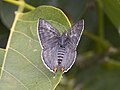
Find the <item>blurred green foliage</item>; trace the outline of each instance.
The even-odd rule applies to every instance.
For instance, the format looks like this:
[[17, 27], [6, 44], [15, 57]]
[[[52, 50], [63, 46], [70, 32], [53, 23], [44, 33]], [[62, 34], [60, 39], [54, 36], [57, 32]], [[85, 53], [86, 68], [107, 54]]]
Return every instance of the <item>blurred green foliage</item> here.
[[[81, 19], [82, 17], [85, 21], [85, 31], [80, 43], [79, 44], [78, 49], [77, 47], [78, 54], [76, 62], [73, 66], [69, 72], [65, 73], [61, 82], [56, 89], [57, 90], [120, 90], [120, 1], [118, 0], [25, 0], [26, 2], [27, 3], [35, 7], [42, 5], [50, 5], [55, 6], [63, 10], [65, 13], [69, 18], [72, 23], [77, 21]], [[0, 1], [0, 48], [5, 48], [6, 46], [8, 36], [10, 31], [9, 31], [11, 26], [13, 22], [15, 11], [18, 7], [14, 5], [3, 1]], [[26, 9], [25, 12], [29, 11], [30, 10]]]

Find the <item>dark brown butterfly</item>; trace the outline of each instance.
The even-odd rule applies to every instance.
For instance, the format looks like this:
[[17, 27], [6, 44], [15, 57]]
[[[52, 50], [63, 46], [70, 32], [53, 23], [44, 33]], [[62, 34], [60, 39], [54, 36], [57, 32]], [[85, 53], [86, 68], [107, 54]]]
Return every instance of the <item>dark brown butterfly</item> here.
[[71, 27], [69, 31], [62, 33], [64, 34], [60, 34], [56, 28], [55, 28], [46, 21], [42, 19], [39, 19], [38, 22], [37, 30], [38, 34], [38, 37], [40, 41], [42, 49], [42, 54], [41, 52], [42, 60], [43, 62], [48, 69], [54, 73], [55, 73], [59, 70], [63, 72], [62, 73], [66, 72], [71, 68], [75, 61], [76, 57], [76, 49], [79, 42], [84, 29], [84, 20], [81, 20], [79, 21]]

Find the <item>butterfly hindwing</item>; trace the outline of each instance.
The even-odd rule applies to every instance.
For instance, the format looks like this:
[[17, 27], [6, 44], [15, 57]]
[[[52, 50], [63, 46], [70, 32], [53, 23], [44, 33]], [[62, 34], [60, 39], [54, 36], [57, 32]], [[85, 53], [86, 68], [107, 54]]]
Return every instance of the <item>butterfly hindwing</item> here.
[[46, 48], [54, 47], [58, 42], [58, 38], [60, 35], [60, 33], [46, 21], [42, 19], [39, 19], [38, 22], [38, 38], [39, 38], [43, 48], [45, 49]]
[[54, 46], [56, 47], [49, 48], [44, 50], [44, 48], [42, 52], [42, 57], [43, 61], [47, 68], [49, 68], [49, 70], [53, 72], [54, 68], [58, 65], [58, 60], [57, 62], [58, 58], [57, 60], [57, 54], [58, 46]]
[[65, 69], [64, 72], [66, 72], [71, 68], [75, 61], [76, 55], [76, 51], [72, 49], [71, 49], [68, 47], [66, 47], [65, 50], [65, 54], [63, 59], [61, 63], [61, 64], [64, 68]]

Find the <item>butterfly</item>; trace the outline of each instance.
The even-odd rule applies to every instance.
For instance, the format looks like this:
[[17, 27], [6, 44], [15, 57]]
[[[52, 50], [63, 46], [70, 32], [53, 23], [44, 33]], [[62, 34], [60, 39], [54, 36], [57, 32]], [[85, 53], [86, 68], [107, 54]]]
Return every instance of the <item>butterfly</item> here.
[[84, 20], [81, 20], [76, 23], [67, 31], [61, 34], [61, 33], [48, 22], [43, 19], [40, 18], [38, 21], [37, 26], [37, 32], [41, 47], [42, 47], [41, 57], [44, 64], [48, 69], [54, 73], [58, 72], [56, 71], [61, 71], [62, 73], [66, 72], [71, 68], [75, 61], [76, 57], [76, 49], [80, 40], [82, 34], [84, 29]]

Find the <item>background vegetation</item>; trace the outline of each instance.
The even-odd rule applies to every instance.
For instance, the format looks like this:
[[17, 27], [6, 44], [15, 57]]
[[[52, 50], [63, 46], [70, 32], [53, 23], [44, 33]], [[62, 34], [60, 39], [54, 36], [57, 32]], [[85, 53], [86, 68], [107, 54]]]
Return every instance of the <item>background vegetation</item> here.
[[[67, 15], [71, 22], [72, 23], [73, 23], [83, 18], [85, 21], [85, 28], [84, 33], [77, 49], [78, 53], [77, 59], [71, 70], [64, 74], [62, 79], [60, 83], [57, 87], [56, 90], [119, 90], [120, 88], [120, 1], [118, 0], [25, 0], [25, 2], [35, 7], [37, 7], [41, 5], [50, 5], [55, 6], [59, 8]], [[6, 46], [12, 24], [14, 19], [15, 13], [16, 9], [17, 10], [18, 6], [14, 5], [7, 1], [13, 1], [11, 0], [6, 0], [4, 1], [0, 1], [0, 48], [6, 48]], [[26, 8], [24, 12], [28, 12], [31, 8]], [[1, 57], [4, 52], [2, 52], [0, 58], [2, 60], [4, 59]]]

